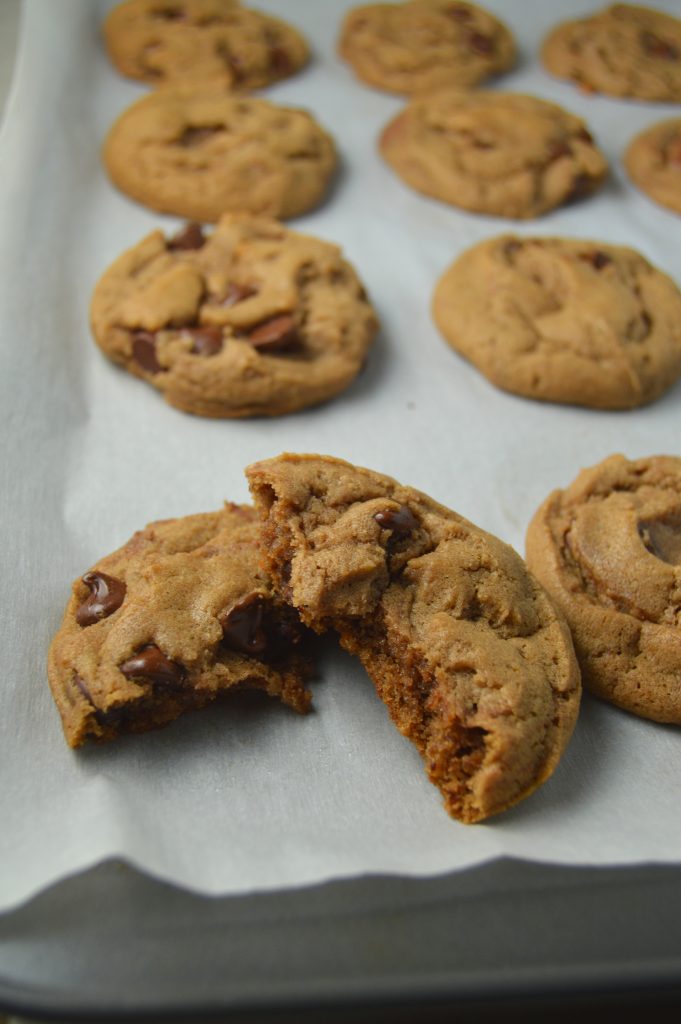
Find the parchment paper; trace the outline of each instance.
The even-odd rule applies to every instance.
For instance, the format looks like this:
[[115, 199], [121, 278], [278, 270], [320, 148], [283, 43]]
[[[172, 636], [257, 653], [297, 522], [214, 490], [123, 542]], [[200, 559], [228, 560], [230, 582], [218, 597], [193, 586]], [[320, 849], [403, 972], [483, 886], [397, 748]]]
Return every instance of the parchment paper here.
[[[514, 26], [522, 48], [521, 64], [494, 87], [536, 93], [585, 116], [612, 164], [611, 179], [598, 196], [525, 224], [466, 214], [412, 192], [381, 162], [374, 143], [379, 132], [403, 101], [361, 86], [333, 51], [344, 0], [258, 0], [259, 9], [280, 13], [303, 30], [314, 47], [315, 61], [304, 73], [263, 93], [273, 101], [308, 108], [335, 135], [342, 157], [342, 172], [326, 205], [291, 226], [339, 243], [364, 279], [384, 326], [368, 367], [348, 393], [323, 407], [273, 421], [208, 421], [173, 411], [151, 388], [115, 368], [93, 347], [87, 324], [89, 296], [99, 275], [117, 255], [158, 224], [173, 230], [180, 222], [148, 212], [112, 189], [99, 162], [99, 145], [114, 117], [146, 89], [122, 79], [109, 67], [98, 36], [106, 3], [28, 0], [15, 84], [0, 142], [0, 297], [2, 345], [0, 405], [3, 427], [0, 674], [0, 909], [7, 908], [61, 877], [113, 856], [195, 891], [224, 894], [286, 887], [378, 871], [430, 876], [505, 855], [569, 865], [681, 860], [678, 781], [681, 770], [681, 732], [645, 722], [586, 697], [574, 740], [553, 779], [525, 803], [487, 824], [465, 827], [447, 817], [413, 747], [396, 732], [362, 669], [330, 642], [324, 647], [312, 714], [302, 719], [274, 702], [247, 696], [184, 718], [165, 730], [78, 752], [67, 749], [45, 678], [46, 647], [60, 622], [72, 579], [150, 520], [216, 509], [224, 499], [248, 501], [243, 466], [285, 450], [330, 453], [387, 473], [428, 493], [523, 551], [525, 526], [545, 494], [609, 454], [679, 453], [679, 385], [651, 407], [624, 413], [602, 413], [525, 401], [496, 390], [442, 342], [429, 318], [429, 300], [438, 275], [466, 247], [501, 232], [578, 236], [633, 245], [664, 270], [681, 280], [681, 220], [639, 194], [624, 177], [620, 155], [633, 134], [679, 108], [586, 96], [542, 72], [535, 55], [550, 24], [594, 9], [588, 1], [499, 0], [486, 4]], [[658, 1], [657, 6], [678, 13], [678, 3]]]

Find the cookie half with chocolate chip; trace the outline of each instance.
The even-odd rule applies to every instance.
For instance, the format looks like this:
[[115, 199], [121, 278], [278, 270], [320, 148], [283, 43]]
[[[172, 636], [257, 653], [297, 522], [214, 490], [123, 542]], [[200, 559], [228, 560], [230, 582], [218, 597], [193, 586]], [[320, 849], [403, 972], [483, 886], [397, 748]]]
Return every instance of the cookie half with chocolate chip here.
[[228, 504], [221, 511], [152, 523], [74, 582], [62, 625], [51, 644], [48, 665], [49, 682], [69, 745], [76, 748], [88, 740], [110, 740], [123, 733], [141, 732], [165, 725], [183, 713], [205, 706], [235, 688], [260, 689], [301, 713], [307, 711], [311, 696], [305, 685], [312, 666], [305, 652], [306, 631], [294, 611], [275, 595], [269, 581], [259, 567], [259, 534], [257, 517], [251, 506]]
[[121, 114], [108, 133], [102, 152], [103, 162], [111, 180], [124, 194], [155, 210], [202, 222], [215, 222], [224, 212], [244, 212], [286, 219], [298, 216], [319, 205], [327, 194], [337, 162], [334, 142], [311, 115], [303, 110], [278, 106], [261, 99], [234, 96], [224, 89], [192, 84], [161, 89], [139, 100]]
[[306, 42], [296, 29], [279, 19], [242, 6], [237, 0], [128, 0], [113, 8], [106, 18], [103, 28], [107, 51], [116, 68], [123, 74], [155, 86], [187, 81], [208, 81], [239, 92], [262, 88], [294, 74], [308, 62], [309, 54]]
[[246, 473], [263, 526], [263, 556], [277, 592], [298, 612], [303, 622], [317, 631], [336, 630], [344, 647], [361, 659], [399, 730], [414, 742], [423, 757], [429, 778], [441, 790], [448, 813], [467, 823], [479, 821], [525, 798], [552, 774], [569, 740], [578, 712], [581, 685], [568, 628], [543, 590], [511, 548], [422, 493], [383, 475], [327, 456], [287, 454], [249, 466]]
[[487, 240], [466, 251], [442, 275], [435, 290], [432, 305], [434, 320], [448, 344], [472, 363], [497, 387], [529, 398], [606, 409], [626, 409], [647, 404], [662, 395], [681, 375], [681, 293], [674, 282], [633, 249], [585, 240], [560, 238], [522, 238], [508, 235]]
[[599, 92], [610, 96], [652, 101], [681, 102], [681, 20], [666, 13], [652, 8], [629, 4], [617, 3], [587, 17], [561, 23], [552, 30], [542, 44], [541, 59], [547, 70], [560, 78], [570, 80], [585, 92]]
[[94, 290], [90, 320], [96, 342], [111, 359], [157, 388], [169, 403], [187, 412], [210, 417], [277, 416], [325, 401], [347, 388], [363, 366], [378, 327], [376, 315], [355, 272], [335, 245], [290, 231], [274, 220], [229, 214], [209, 234], [193, 222], [168, 239], [158, 230], [122, 255], [105, 273]]
[[338, 47], [340, 55], [351, 65], [359, 78], [371, 86], [408, 95], [450, 86], [467, 88], [510, 68], [516, 60], [516, 47], [512, 34], [501, 21], [479, 6], [459, 0], [410, 0], [402, 3], [384, 3], [364, 5], [351, 9], [344, 20]]
[[410, 187], [424, 194], [469, 211], [516, 219], [535, 218], [558, 206], [584, 198], [598, 189], [607, 173], [607, 162], [582, 120], [558, 106], [532, 96], [498, 92], [445, 89], [413, 99], [385, 128], [378, 143], [383, 158]]
[[549, 495], [535, 514], [528, 529], [526, 544], [528, 564], [554, 599], [570, 626], [585, 686], [600, 697], [643, 718], [681, 725], [681, 457], [660, 455], [632, 460], [615, 454], [595, 466], [582, 470], [570, 485]]

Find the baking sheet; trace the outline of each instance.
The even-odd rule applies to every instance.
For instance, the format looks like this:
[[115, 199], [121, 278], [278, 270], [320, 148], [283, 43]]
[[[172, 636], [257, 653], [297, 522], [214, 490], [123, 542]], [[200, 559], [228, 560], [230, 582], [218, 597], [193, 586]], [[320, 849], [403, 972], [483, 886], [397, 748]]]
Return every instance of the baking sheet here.
[[534, 54], [549, 25], [591, 9], [588, 3], [519, 0], [487, 4], [515, 27], [523, 50], [521, 66], [495, 85], [550, 98], [585, 117], [614, 168], [606, 188], [586, 202], [522, 224], [461, 213], [411, 192], [380, 162], [375, 137], [402, 102], [359, 85], [333, 52], [338, 23], [349, 2], [259, 2], [260, 9], [283, 13], [309, 36], [316, 58], [306, 73], [263, 92], [271, 101], [309, 108], [336, 138], [344, 162], [334, 192], [323, 207], [290, 226], [340, 243], [362, 277], [384, 324], [368, 368], [348, 393], [323, 407], [273, 421], [206, 421], [171, 410], [151, 388], [109, 365], [89, 340], [87, 309], [94, 282], [112, 259], [158, 224], [172, 231], [180, 222], [151, 213], [115, 192], [100, 169], [98, 147], [115, 115], [146, 90], [115, 75], [102, 52], [97, 26], [109, 4], [64, 0], [59, 5], [27, 0], [16, 81], [0, 142], [0, 304], [2, 319], [3, 518], [0, 725], [0, 909], [11, 907], [46, 885], [107, 858], [119, 857], [155, 875], [203, 893], [246, 893], [371, 873], [438, 874], [506, 855], [574, 866], [681, 860], [676, 780], [681, 766], [681, 735], [676, 729], [645, 723], [586, 697], [574, 739], [554, 778], [527, 802], [488, 823], [469, 828], [448, 819], [413, 747], [396, 732], [361, 668], [329, 643], [324, 648], [312, 714], [302, 720], [274, 703], [243, 697], [181, 720], [166, 730], [75, 753], [66, 748], [45, 679], [45, 655], [74, 578], [150, 520], [218, 508], [223, 500], [248, 501], [243, 466], [284, 450], [324, 452], [385, 472], [430, 494], [522, 551], [526, 524], [546, 493], [615, 450], [632, 457], [661, 452], [678, 454], [679, 385], [646, 410], [605, 413], [527, 402], [497, 391], [442, 343], [428, 316], [429, 297], [440, 273], [466, 247], [500, 232], [578, 236], [631, 245], [680, 280], [679, 221], [630, 187], [618, 160], [631, 135], [679, 108], [588, 97], [542, 73]]

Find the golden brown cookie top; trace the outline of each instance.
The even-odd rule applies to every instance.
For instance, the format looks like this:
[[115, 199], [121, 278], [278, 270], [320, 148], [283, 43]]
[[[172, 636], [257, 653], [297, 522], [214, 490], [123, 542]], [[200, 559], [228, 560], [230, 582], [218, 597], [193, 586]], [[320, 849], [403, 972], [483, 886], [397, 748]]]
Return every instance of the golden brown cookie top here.
[[515, 803], [549, 776], [565, 747], [576, 718], [580, 688], [569, 635], [550, 601], [512, 549], [424, 494], [386, 476], [328, 456], [287, 454], [249, 466], [246, 472], [254, 499], [263, 519], [263, 552], [276, 589], [298, 610], [303, 621], [319, 631], [330, 626], [339, 632], [343, 645], [362, 659], [398, 726], [420, 748], [432, 780], [442, 789], [448, 811], [465, 822], [479, 820]]
[[605, 176], [608, 165], [582, 120], [555, 104], [527, 95], [479, 90], [471, 92], [447, 89], [413, 99], [388, 125], [380, 137], [380, 151], [388, 163], [411, 187], [433, 197], [471, 211], [515, 218], [534, 218], [561, 204], [575, 200], [594, 192]]
[[673, 118], [654, 124], [638, 135], [631, 141], [624, 155], [624, 164], [633, 182], [645, 193], [658, 203], [677, 213], [681, 213], [681, 118]]
[[511, 67], [516, 57], [515, 41], [505, 25], [484, 9], [473, 4], [451, 0], [409, 0], [403, 3], [379, 3], [352, 8], [344, 20], [338, 47], [341, 56], [351, 64], [360, 79], [375, 87], [403, 94], [413, 94], [447, 86], [468, 87]]
[[433, 296], [433, 317], [448, 343], [473, 363], [498, 387], [531, 398], [608, 409], [632, 408], [659, 398], [681, 375], [681, 293], [674, 282], [633, 249], [580, 239], [503, 236], [483, 241], [462, 254], [441, 276]]
[[204, 705], [224, 691], [239, 685], [262, 689], [302, 712], [308, 707], [310, 696], [302, 684], [307, 669], [295, 653], [302, 635], [296, 620], [275, 596], [267, 578], [259, 568], [257, 520], [252, 507], [228, 504], [222, 511], [151, 523], [117, 551], [103, 558], [75, 582], [61, 628], [52, 642], [49, 663], [49, 680], [69, 744], [76, 747], [88, 739], [110, 739], [122, 732], [143, 731], [168, 722], [184, 711]]
[[224, 212], [245, 212], [288, 219], [315, 207], [325, 197], [337, 162], [334, 142], [307, 111], [278, 106], [264, 100], [230, 95], [226, 90], [193, 85], [159, 90], [135, 102], [121, 114], [108, 133], [103, 149], [103, 162], [114, 184], [128, 195], [153, 209], [198, 221], [216, 221]]
[[537, 512], [527, 532], [527, 562], [557, 602], [572, 629], [586, 684], [600, 696], [644, 717], [681, 724], [681, 462], [678, 456], [656, 456], [632, 460], [615, 454], [599, 464], [582, 471], [568, 487], [549, 496]]
[[324, 401], [346, 388], [363, 366], [378, 326], [375, 313], [353, 268], [331, 243], [291, 231], [275, 220], [233, 214], [225, 216], [211, 233], [194, 223], [167, 238], [158, 230], [119, 257], [97, 283], [90, 310], [95, 340], [110, 358], [157, 387], [171, 404], [194, 414], [218, 417], [275, 416]]
[[152, 85], [175, 84], [186, 81], [204, 81], [235, 91], [246, 91], [263, 87], [293, 74], [306, 64], [309, 56], [307, 44], [298, 31], [281, 20], [241, 6], [238, 0], [127, 0], [109, 13], [104, 25], [105, 42], [112, 61], [121, 73]]
[[618, 97], [629, 97], [643, 100], [678, 102], [681, 98], [681, 20], [647, 7], [625, 4], [615, 4], [589, 17], [567, 22], [555, 27], [544, 41], [541, 51], [542, 62], [552, 74], [572, 81], [587, 92], [599, 92]]

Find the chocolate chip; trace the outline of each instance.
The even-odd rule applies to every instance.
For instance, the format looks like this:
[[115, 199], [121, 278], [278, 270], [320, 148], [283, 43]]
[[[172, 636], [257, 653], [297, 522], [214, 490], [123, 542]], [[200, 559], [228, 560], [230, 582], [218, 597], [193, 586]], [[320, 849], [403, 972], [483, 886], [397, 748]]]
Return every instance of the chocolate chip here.
[[591, 194], [594, 187], [594, 181], [588, 174], [580, 173], [574, 179], [572, 187], [565, 200], [566, 204], [576, 201]]
[[197, 222], [188, 222], [186, 226], [173, 236], [167, 242], [167, 248], [170, 250], [197, 250], [202, 248], [206, 241], [203, 231], [202, 225]]
[[190, 126], [186, 128], [178, 139], [177, 144], [186, 148], [193, 148], [201, 145], [207, 140], [223, 130], [222, 125], [214, 125], [212, 126], [202, 126], [200, 127]]
[[569, 144], [564, 140], [556, 140], [551, 145], [549, 149], [549, 162], [552, 162], [563, 157], [572, 155], [572, 150]]
[[257, 294], [257, 289], [248, 285], [242, 285], [232, 282], [229, 285], [226, 295], [220, 300], [219, 304], [224, 307], [229, 308], [248, 298]]
[[267, 638], [263, 625], [263, 596], [258, 594], [251, 594], [222, 614], [218, 619], [223, 630], [223, 641], [226, 646], [237, 652], [253, 656], [262, 655], [267, 647]]
[[169, 7], [165, 8], [157, 8], [152, 12], [152, 16], [161, 20], [172, 21], [185, 20], [186, 14], [184, 10], [180, 7]]
[[275, 352], [289, 350], [299, 342], [296, 319], [292, 314], [284, 314], [262, 322], [248, 333], [248, 340], [258, 351]]
[[141, 647], [134, 655], [119, 666], [120, 671], [126, 678], [133, 679], [140, 678], [163, 686], [175, 687], [181, 684], [185, 676], [185, 669], [181, 664], [166, 657], [156, 644], [150, 643]]
[[283, 47], [276, 45], [270, 48], [269, 60], [270, 68], [272, 72], [283, 77], [290, 75], [293, 69], [292, 63], [289, 55]]
[[503, 254], [509, 259], [513, 257], [516, 253], [520, 251], [522, 247], [522, 243], [517, 239], [510, 239], [504, 242], [502, 249]]
[[646, 549], [657, 558], [671, 565], [681, 565], [681, 515], [670, 516], [667, 520], [655, 520], [639, 523], [638, 528], [639, 535]]
[[374, 514], [374, 518], [383, 529], [390, 530], [395, 538], [401, 538], [405, 537], [419, 525], [418, 520], [411, 511], [408, 506], [403, 505], [396, 509], [389, 508], [384, 511], [378, 512]]
[[471, 32], [468, 37], [468, 42], [471, 49], [480, 56], [491, 56], [494, 52], [494, 45], [493, 41], [490, 37], [479, 32]]
[[590, 263], [596, 270], [600, 270], [609, 264], [613, 262], [612, 257], [605, 253], [599, 250], [595, 250], [579, 254], [579, 257], [582, 261]]
[[82, 576], [82, 582], [89, 588], [90, 593], [77, 609], [75, 615], [77, 623], [83, 627], [91, 625], [113, 614], [123, 603], [126, 593], [126, 584], [122, 581], [104, 573], [92, 571]]
[[223, 343], [223, 334], [221, 326], [209, 326], [190, 327], [182, 329], [181, 335], [188, 336], [192, 339], [192, 353], [202, 356], [207, 357], [217, 354], [222, 349]]
[[679, 58], [679, 50], [673, 44], [650, 31], [645, 31], [640, 34], [641, 45], [649, 56], [666, 60], [674, 61]]
[[135, 331], [132, 336], [132, 354], [134, 359], [142, 369], [149, 373], [154, 374], [161, 372], [164, 369], [158, 361], [156, 353], [156, 337], [155, 333], [144, 331]]
[[74, 672], [73, 678], [73, 682], [82, 695], [90, 704], [94, 706], [94, 702], [90, 692], [82, 677], [78, 674]]
[[470, 21], [472, 17], [472, 13], [469, 8], [457, 5], [451, 5], [443, 12], [449, 17], [457, 21]]
[[590, 132], [587, 129], [583, 128], [579, 130], [576, 136], [579, 140], [589, 144], [594, 144], [594, 139]]

